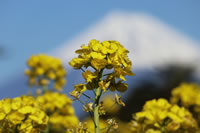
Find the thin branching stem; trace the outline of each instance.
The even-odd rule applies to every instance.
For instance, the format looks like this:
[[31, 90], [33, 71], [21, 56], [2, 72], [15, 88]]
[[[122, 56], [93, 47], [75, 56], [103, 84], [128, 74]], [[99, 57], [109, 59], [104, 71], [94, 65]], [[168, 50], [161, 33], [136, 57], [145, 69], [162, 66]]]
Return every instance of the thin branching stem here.
[[84, 72], [86, 71], [81, 67], [80, 69]]
[[78, 98], [77, 100], [82, 104], [85, 106], [85, 104]]
[[110, 125], [107, 130], [106, 133], [109, 133], [110, 129], [111, 129], [112, 125]]
[[94, 101], [96, 100], [87, 95], [83, 93], [81, 94], [93, 101]]

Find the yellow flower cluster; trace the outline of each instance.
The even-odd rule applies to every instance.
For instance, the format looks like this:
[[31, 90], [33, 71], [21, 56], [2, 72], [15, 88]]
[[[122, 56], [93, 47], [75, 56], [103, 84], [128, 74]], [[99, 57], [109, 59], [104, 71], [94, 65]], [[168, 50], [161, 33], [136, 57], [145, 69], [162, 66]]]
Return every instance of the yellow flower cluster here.
[[48, 91], [42, 95], [37, 97], [36, 99], [39, 104], [40, 102], [40, 104], [42, 108], [47, 114], [49, 117], [49, 124], [50, 124], [52, 128], [56, 129], [60, 129], [64, 128], [65, 129], [69, 128], [73, 128], [77, 126], [79, 121], [75, 114], [74, 109], [72, 106], [72, 100], [65, 95], [57, 92], [52, 92]]
[[[89, 133], [95, 133], [94, 130], [95, 132], [94, 124], [92, 119], [88, 119], [87, 121], [86, 119], [88, 130]], [[102, 120], [100, 120], [99, 123], [100, 129], [101, 129], [105, 128], [109, 125], [106, 123]], [[101, 133], [106, 133], [106, 130], [102, 130]]]
[[199, 119], [200, 121], [200, 86], [198, 84], [188, 83], [185, 83], [181, 84], [181, 85], [177, 87], [172, 90], [172, 96], [170, 100], [173, 104], [175, 104], [179, 103], [183, 106], [189, 109], [190, 109], [190, 111], [195, 117], [199, 123], [200, 125]]
[[4, 99], [0, 101], [0, 128], [2, 133], [11, 133], [15, 132], [26, 133], [38, 133], [43, 130], [47, 127], [48, 120], [48, 116], [39, 108], [39, 106], [33, 97], [29, 96], [20, 96], [22, 97], [17, 97], [13, 99]]
[[29, 67], [29, 69], [25, 70], [25, 74], [29, 76], [29, 85], [33, 86], [34, 85], [39, 85], [45, 87], [47, 87], [50, 83], [51, 80], [54, 81], [54, 88], [57, 90], [62, 90], [63, 86], [64, 86], [66, 81], [65, 80], [66, 72], [63, 65], [62, 64], [61, 60], [44, 54], [40, 54], [38, 55], [34, 55], [29, 58], [27, 62], [27, 64]]
[[106, 114], [112, 115], [116, 115], [116, 114], [120, 109], [120, 105], [116, 103], [115, 98], [113, 95], [105, 95], [107, 96], [103, 96], [102, 100], [103, 99], [102, 103], [103, 101], [103, 106], [106, 112]]
[[91, 133], [88, 131], [87, 122], [82, 122], [84, 123], [80, 122], [79, 121], [78, 127], [75, 129], [69, 129], [64, 133]]
[[169, 104], [167, 100], [160, 98], [162, 99], [147, 101], [143, 108], [142, 112], [138, 112], [133, 118], [134, 118], [131, 123], [131, 129], [133, 133], [142, 133], [140, 132], [149, 133], [159, 132], [174, 133], [194, 133], [196, 132], [198, 127], [196, 122], [192, 116], [192, 114], [184, 108], [176, 105], [173, 105]]
[[[90, 118], [86, 118], [86, 120], [83, 120], [85, 121], [79, 123], [79, 126], [75, 129], [69, 129], [65, 132], [68, 133], [95, 133], [94, 123], [92, 119]], [[99, 124], [101, 130], [100, 133], [115, 133], [119, 131], [115, 130], [118, 128], [118, 125], [116, 121], [115, 120], [109, 119], [106, 121], [102, 119], [100, 119]]]
[[[75, 86], [75, 90], [72, 93], [73, 96], [79, 97], [81, 93], [87, 89], [89, 90], [100, 87], [104, 92], [108, 88], [112, 91], [116, 90], [122, 92], [126, 91], [128, 87], [127, 83], [123, 83], [121, 82], [126, 80], [124, 76], [129, 75], [135, 75], [131, 72], [131, 68], [132, 64], [127, 55], [130, 52], [122, 46], [119, 42], [111, 40], [107, 41], [100, 42], [100, 41], [94, 39], [89, 42], [88, 46], [83, 45], [82, 44], [81, 49], [75, 50], [78, 55], [78, 57], [77, 58], [73, 58], [69, 63], [73, 68], [77, 69], [81, 69], [90, 67], [94, 68], [94, 72], [87, 70], [86, 71], [82, 73], [82, 75], [85, 80], [87, 84], [77, 84], [79, 85]], [[104, 75], [102, 75], [104, 69], [109, 69], [114, 71], [108, 74]], [[117, 77], [121, 79], [116, 82]], [[104, 76], [104, 79], [99, 79], [103, 76]]]
[[[94, 132], [96, 130], [94, 129], [94, 124], [92, 119], [87, 119], [87, 120], [85, 120], [84, 122], [87, 123], [85, 127], [87, 128], [87, 131], [88, 133], [96, 133]], [[104, 129], [104, 130], [101, 131], [101, 133], [106, 133], [106, 128], [108, 126], [108, 124], [102, 120], [99, 121], [100, 129]], [[105, 128], [105, 129], [104, 128]], [[84, 132], [83, 132], [84, 133]]]
[[176, 88], [175, 87], [172, 91], [172, 96], [170, 100], [173, 103], [177, 103], [181, 102], [182, 105], [186, 107], [192, 106], [196, 105], [194, 106], [200, 106], [200, 86], [196, 84], [190, 83], [192, 84], [186, 83], [184, 83], [182, 84]]

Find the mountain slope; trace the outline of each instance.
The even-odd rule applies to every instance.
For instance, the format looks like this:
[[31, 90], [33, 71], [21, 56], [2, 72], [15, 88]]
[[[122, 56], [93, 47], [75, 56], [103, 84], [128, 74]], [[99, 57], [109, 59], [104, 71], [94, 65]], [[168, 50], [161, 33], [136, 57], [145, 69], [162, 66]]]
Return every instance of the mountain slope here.
[[152, 68], [158, 66], [176, 62], [178, 63], [191, 64], [197, 64], [196, 60], [200, 60], [200, 55], [199, 53], [200, 47], [199, 43], [195, 42], [184, 35], [178, 32], [174, 29], [163, 23], [159, 20], [151, 16], [140, 13], [130, 13], [116, 12], [112, 12], [106, 16], [96, 24], [92, 25], [89, 29], [81, 33], [70, 41], [63, 43], [63, 47], [57, 49], [53, 54], [61, 58], [66, 62], [68, 62], [75, 56], [74, 51], [79, 48], [81, 44], [85, 43], [86, 44], [92, 39], [96, 39], [101, 41], [106, 40], [116, 40], [122, 43], [130, 52], [129, 56], [133, 62], [133, 68], [137, 69], [141, 69]]

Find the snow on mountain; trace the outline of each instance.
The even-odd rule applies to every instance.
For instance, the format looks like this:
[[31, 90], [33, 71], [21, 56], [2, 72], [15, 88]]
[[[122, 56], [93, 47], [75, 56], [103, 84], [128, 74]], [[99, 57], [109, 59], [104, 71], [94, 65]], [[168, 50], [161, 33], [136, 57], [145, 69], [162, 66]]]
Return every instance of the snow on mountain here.
[[[63, 43], [63, 46], [54, 50], [53, 54], [58, 57], [63, 59], [63, 61], [68, 62], [74, 57], [76, 57], [74, 51], [79, 48], [81, 44], [86, 44], [92, 39], [96, 39], [101, 41], [106, 40], [116, 40], [122, 43], [130, 52], [129, 56], [133, 63], [133, 69], [154, 69], [155, 67], [165, 65], [171, 63], [179, 63], [199, 65], [200, 67], [199, 59], [200, 61], [200, 47], [199, 43], [192, 40], [186, 36], [160, 21], [160, 20], [150, 15], [139, 13], [116, 12], [112, 12], [106, 16], [101, 20], [87, 29], [86, 31], [82, 32], [76, 37], [69, 41]], [[72, 68], [67, 66], [68, 71]]]

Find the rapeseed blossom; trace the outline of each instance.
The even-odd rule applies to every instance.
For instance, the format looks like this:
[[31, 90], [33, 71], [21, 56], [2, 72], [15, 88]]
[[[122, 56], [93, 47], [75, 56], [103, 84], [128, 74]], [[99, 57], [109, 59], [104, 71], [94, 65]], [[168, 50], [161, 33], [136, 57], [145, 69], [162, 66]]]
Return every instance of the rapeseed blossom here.
[[11, 99], [7, 98], [0, 101], [0, 128], [2, 133], [11, 133], [15, 132], [26, 133], [40, 133], [40, 131], [44, 130], [47, 126], [48, 121], [48, 117], [45, 113], [45, 112], [40, 109], [40, 107], [33, 97], [29, 96], [20, 96], [22, 97], [18, 97]]
[[188, 108], [190, 111], [194, 116], [194, 119], [195, 117], [200, 125], [200, 121], [200, 92], [200, 86], [198, 84], [190, 83], [185, 83], [181, 84], [181, 85], [177, 87], [172, 90], [172, 95], [171, 100], [170, 98], [171, 103], [176, 104], [178, 103], [186, 108]]
[[[86, 119], [88, 120], [84, 120], [84, 122], [80, 122], [78, 127], [75, 129], [71, 129], [66, 132], [67, 133], [95, 133], [94, 130], [94, 124], [92, 119]], [[106, 129], [107, 126], [109, 126], [107, 123], [102, 120], [101, 119], [99, 123], [100, 125], [101, 130], [102, 128], [101, 133], [106, 133], [107, 130]]]
[[167, 100], [160, 98], [162, 99], [147, 101], [144, 106], [142, 111], [135, 114], [131, 123], [131, 129], [133, 133], [139, 133], [144, 132], [153, 133], [154, 131], [159, 133], [159, 131], [169, 133], [167, 132], [174, 133], [194, 133], [196, 132], [198, 127], [196, 122], [192, 115], [189, 111], [182, 107], [180, 107], [176, 105], [171, 105]]
[[104, 110], [105, 108], [106, 114], [111, 115], [116, 115], [116, 113], [118, 113], [120, 109], [120, 105], [116, 102], [115, 97], [112, 95], [105, 95], [105, 97], [104, 95], [102, 99]]
[[[78, 84], [79, 88], [78, 89], [76, 84], [75, 89], [71, 94], [72, 95], [76, 97], [79, 97], [86, 89], [91, 90], [100, 87], [104, 92], [107, 91], [107, 88], [113, 91], [118, 90], [116, 91], [122, 92], [126, 91], [128, 87], [127, 83], [122, 83], [122, 81], [126, 81], [125, 77], [123, 76], [130, 75], [134, 75], [131, 71], [132, 64], [127, 55], [130, 52], [122, 46], [119, 42], [113, 40], [100, 42], [100, 41], [94, 39], [89, 42], [88, 46], [84, 45], [81, 46], [81, 49], [76, 50], [78, 57], [72, 59], [69, 63], [73, 68], [77, 69], [81, 69], [91, 67], [94, 68], [94, 72], [87, 70], [82, 73], [82, 75], [85, 80], [85, 84]], [[105, 75], [99, 75], [99, 72], [104, 70], [102, 69], [114, 70], [110, 73]], [[100, 80], [99, 81], [100, 76], [104, 77]], [[117, 78], [119, 78], [118, 82]]]
[[88, 131], [87, 122], [79, 122], [78, 127], [75, 129], [67, 129], [65, 133], [91, 133]]
[[49, 125], [51, 129], [49, 130], [54, 130], [58, 132], [60, 132], [69, 128], [73, 128], [77, 127], [79, 121], [75, 114], [74, 109], [72, 106], [72, 100], [64, 94], [57, 92], [46, 91], [43, 95], [38, 96], [36, 99], [39, 104], [40, 104], [42, 109], [46, 112], [49, 117]]
[[[91, 119], [86, 120], [85, 121], [87, 124], [87, 131], [91, 133], [95, 133], [94, 130], [95, 132], [93, 120]], [[100, 129], [106, 128], [108, 125], [107, 123], [102, 120], [100, 120], [99, 123]], [[101, 133], [106, 133], [106, 129], [104, 130], [102, 130]]]
[[191, 106], [196, 105], [200, 106], [200, 86], [196, 84], [190, 83], [185, 83], [181, 84], [181, 85], [177, 87], [172, 90], [172, 96], [170, 100], [172, 103], [176, 103], [181, 102], [182, 105], [186, 107], [187, 107]]
[[29, 58], [27, 62], [29, 69], [25, 70], [25, 73], [28, 77], [29, 75], [29, 85], [32, 86], [41, 86], [44, 88], [48, 88], [51, 82], [49, 81], [54, 81], [53, 88], [55, 88], [57, 90], [62, 90], [63, 86], [64, 86], [66, 81], [65, 78], [66, 74], [66, 70], [64, 68], [60, 59], [56, 58], [44, 54], [40, 54], [38, 55], [34, 55]]

